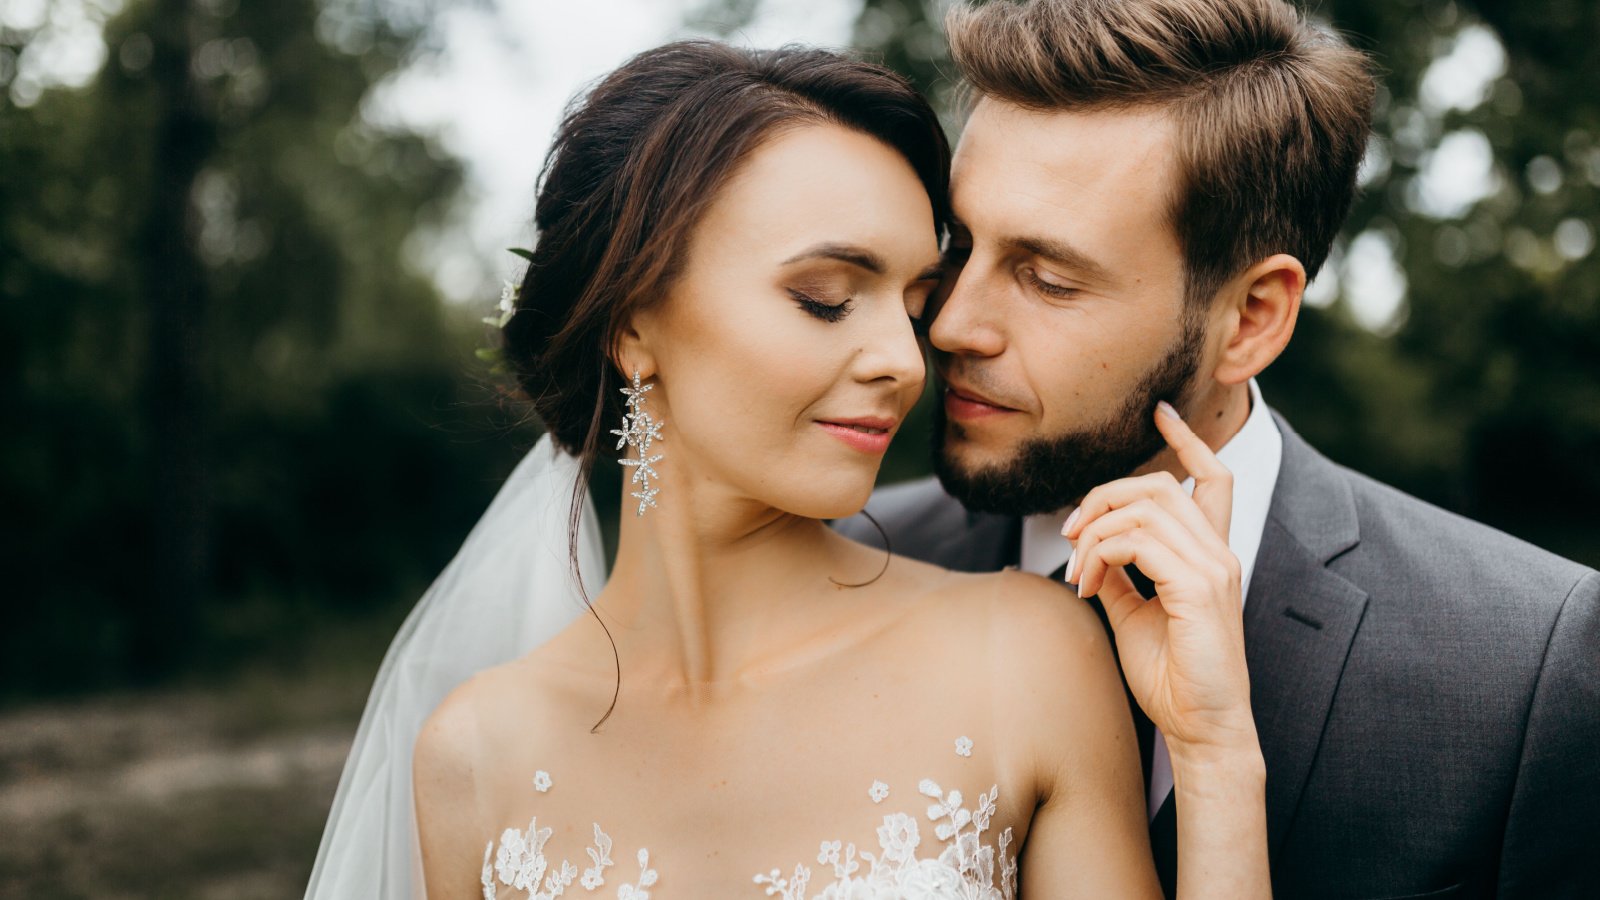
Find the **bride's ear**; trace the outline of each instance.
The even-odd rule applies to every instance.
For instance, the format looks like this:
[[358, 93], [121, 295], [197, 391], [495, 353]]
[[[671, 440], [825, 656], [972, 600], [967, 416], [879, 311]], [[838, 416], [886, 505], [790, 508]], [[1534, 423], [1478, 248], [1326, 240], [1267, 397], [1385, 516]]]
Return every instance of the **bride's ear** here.
[[639, 317], [635, 315], [622, 329], [613, 347], [612, 361], [624, 378], [631, 378], [636, 370], [644, 381], [656, 375], [657, 367], [655, 357], [650, 345], [648, 323], [642, 329]]

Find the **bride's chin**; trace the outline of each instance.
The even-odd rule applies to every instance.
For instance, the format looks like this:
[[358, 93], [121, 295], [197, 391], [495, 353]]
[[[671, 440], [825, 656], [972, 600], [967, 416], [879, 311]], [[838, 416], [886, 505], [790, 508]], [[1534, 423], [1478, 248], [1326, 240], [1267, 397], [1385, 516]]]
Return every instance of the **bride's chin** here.
[[774, 505], [793, 515], [818, 520], [834, 520], [848, 518], [862, 511], [866, 506], [874, 486], [874, 481], [867, 481], [858, 487], [823, 487], [808, 491], [802, 490], [788, 502]]

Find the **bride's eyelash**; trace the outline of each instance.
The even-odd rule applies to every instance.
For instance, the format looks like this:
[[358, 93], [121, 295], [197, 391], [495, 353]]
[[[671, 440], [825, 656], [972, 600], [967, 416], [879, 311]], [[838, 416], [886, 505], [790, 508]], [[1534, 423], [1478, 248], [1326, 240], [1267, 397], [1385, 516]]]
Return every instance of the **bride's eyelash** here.
[[836, 305], [832, 305], [821, 302], [798, 290], [788, 289], [790, 294], [808, 314], [827, 322], [837, 322], [845, 318], [853, 308], [853, 300], [848, 299]]

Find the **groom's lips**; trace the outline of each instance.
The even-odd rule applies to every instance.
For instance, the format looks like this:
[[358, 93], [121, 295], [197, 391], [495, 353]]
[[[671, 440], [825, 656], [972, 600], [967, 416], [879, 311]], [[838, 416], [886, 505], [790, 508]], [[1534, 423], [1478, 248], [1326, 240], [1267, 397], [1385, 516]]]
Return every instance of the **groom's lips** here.
[[1014, 408], [1004, 406], [974, 393], [967, 389], [948, 384], [945, 389], [944, 402], [946, 414], [952, 419], [967, 421], [1003, 414], [1017, 412]]

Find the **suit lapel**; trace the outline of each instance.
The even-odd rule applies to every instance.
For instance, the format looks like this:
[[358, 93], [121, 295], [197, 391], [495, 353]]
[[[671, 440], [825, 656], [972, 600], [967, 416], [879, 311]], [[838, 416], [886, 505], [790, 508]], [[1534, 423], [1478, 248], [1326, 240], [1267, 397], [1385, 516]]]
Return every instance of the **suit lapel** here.
[[1300, 801], [1348, 654], [1368, 602], [1366, 592], [1326, 567], [1330, 561], [1359, 543], [1358, 517], [1349, 485], [1332, 464], [1315, 452], [1281, 418], [1276, 421], [1284, 439], [1283, 460], [1244, 612], [1247, 661], [1251, 677], [1252, 704], [1267, 770], [1267, 804], [1270, 853], [1276, 858]]
[[1251, 682], [1252, 704], [1267, 770], [1269, 846], [1275, 857], [1299, 802], [1349, 650], [1366, 605], [1366, 593], [1325, 568], [1274, 521], [1269, 519], [1245, 611], [1246, 652]]

